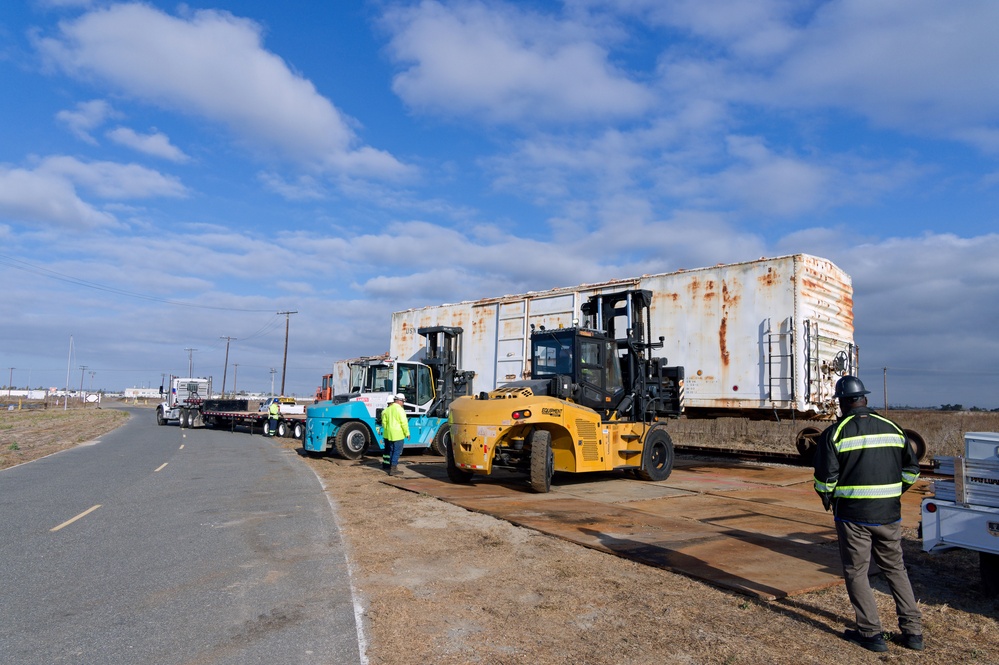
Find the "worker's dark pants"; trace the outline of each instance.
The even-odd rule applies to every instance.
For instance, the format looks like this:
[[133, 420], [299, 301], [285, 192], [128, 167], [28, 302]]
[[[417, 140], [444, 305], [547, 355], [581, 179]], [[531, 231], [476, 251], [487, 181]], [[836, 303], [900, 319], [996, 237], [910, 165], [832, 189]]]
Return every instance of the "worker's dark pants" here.
[[882, 628], [873, 591], [869, 581], [869, 570], [872, 559], [880, 569], [894, 597], [898, 619], [899, 627], [905, 633], [922, 634], [921, 613], [917, 605], [904, 564], [901, 546], [901, 523], [882, 525], [865, 525], [848, 522], [836, 521], [836, 526], [847, 591], [856, 614], [857, 631], [866, 636], [882, 633]]
[[399, 460], [404, 446], [404, 440], [392, 441], [384, 440], [384, 446], [382, 460], [382, 468], [387, 470], [393, 467], [397, 466]]
[[277, 433], [279, 418], [268, 418], [268, 435], [273, 436]]

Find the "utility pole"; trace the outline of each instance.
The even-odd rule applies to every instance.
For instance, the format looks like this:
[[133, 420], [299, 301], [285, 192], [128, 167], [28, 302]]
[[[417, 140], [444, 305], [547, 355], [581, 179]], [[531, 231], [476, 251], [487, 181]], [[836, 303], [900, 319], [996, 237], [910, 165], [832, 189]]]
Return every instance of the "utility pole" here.
[[235, 396], [237, 391], [236, 387], [237, 385], [238, 367], [238, 363], [234, 363], [234, 373], [233, 394], [235, 398]]
[[[12, 371], [17, 368], [11, 367], [9, 369], [10, 371], [10, 375], [8, 385], [8, 397], [9, 399], [11, 395], [12, 377]], [[29, 391], [30, 389], [30, 384], [28, 387]]]
[[281, 391], [282, 397], [285, 393], [285, 384], [287, 360], [288, 340], [290, 320], [290, 315], [299, 313], [296, 311], [286, 311], [284, 312], [278, 312], [279, 315], [283, 313], [286, 317], [286, 329], [284, 349], [284, 355], [282, 372]]
[[80, 393], [80, 397], [82, 401], [83, 398], [83, 386], [84, 374], [87, 368], [87, 366], [80, 366], [81, 372]]
[[270, 368], [271, 380], [271, 387], [270, 396], [273, 397], [274, 395], [274, 376], [277, 370], [274, 368]]
[[185, 351], [187, 351], [189, 355], [189, 370], [188, 377], [193, 377], [193, 352], [197, 351], [197, 349], [191, 348], [186, 348]]
[[232, 337], [224, 336], [219, 338], [226, 340], [226, 348], [224, 369], [222, 389], [222, 398], [225, 399], [225, 390], [227, 374], [227, 370], [229, 350], [230, 341], [237, 339]]
[[888, 401], [887, 378], [888, 367], [883, 367], [883, 379], [884, 401], [884, 410], [887, 415], [888, 409]]

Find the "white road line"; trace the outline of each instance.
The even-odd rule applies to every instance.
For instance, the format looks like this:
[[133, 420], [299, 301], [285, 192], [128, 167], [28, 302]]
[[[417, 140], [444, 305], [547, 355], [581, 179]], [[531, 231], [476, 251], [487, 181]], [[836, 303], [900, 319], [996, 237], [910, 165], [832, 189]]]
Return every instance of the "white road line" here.
[[69, 525], [82, 518], [101, 507], [101, 503], [94, 506], [59, 525], [50, 529], [50, 532], [54, 532], [59, 530]]
[[154, 470], [154, 473], [159, 471], [166, 467], [169, 464], [167, 463], [163, 463], [163, 464]]

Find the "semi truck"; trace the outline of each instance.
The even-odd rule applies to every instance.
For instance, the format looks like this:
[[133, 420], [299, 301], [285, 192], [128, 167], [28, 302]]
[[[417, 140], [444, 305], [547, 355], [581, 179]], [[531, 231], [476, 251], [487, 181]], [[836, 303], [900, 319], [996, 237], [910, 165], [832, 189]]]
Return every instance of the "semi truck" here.
[[211, 378], [179, 377], [171, 376], [166, 387], [160, 386], [160, 392], [162, 400], [156, 409], [156, 419], [158, 425], [165, 425], [169, 422], [179, 422], [182, 427], [186, 427], [188, 415], [191, 411], [200, 410], [204, 400], [211, 398], [212, 390]]
[[320, 456], [330, 452], [347, 459], [358, 459], [373, 445], [384, 448], [380, 418], [382, 410], [390, 404], [397, 393], [405, 396], [404, 406], [410, 430], [410, 436], [403, 449], [422, 448], [444, 455], [450, 436], [447, 420], [449, 406], [455, 398], [471, 390], [474, 372], [458, 369], [455, 359], [458, 343], [463, 331], [461, 327], [429, 326], [419, 329], [418, 334], [425, 344], [415, 360], [401, 360], [380, 356], [362, 358], [351, 363], [349, 374], [352, 384], [347, 395], [334, 395], [330, 401], [321, 401], [307, 408], [304, 448], [310, 456]]
[[274, 397], [267, 400], [227, 399], [212, 398], [212, 378], [170, 377], [169, 390], [164, 392], [166, 399], [157, 406], [156, 413], [157, 425], [164, 425], [176, 421], [183, 428], [209, 427], [234, 429], [238, 426], [248, 427], [251, 432], [258, 427], [264, 434], [269, 424], [269, 402], [274, 401], [279, 403], [280, 417], [277, 424], [277, 436], [291, 436], [302, 439], [305, 429], [305, 406], [297, 404], [292, 398]]
[[684, 403], [684, 367], [667, 365], [667, 359], [651, 354], [665, 345], [663, 336], [652, 342], [653, 327], [649, 310], [654, 295], [647, 289], [592, 294], [582, 306], [583, 325], [554, 329], [538, 326], [530, 334], [530, 377], [510, 382], [494, 390], [456, 399], [451, 406], [451, 446], [446, 449], [447, 475], [453, 483], [469, 483], [474, 475], [489, 475], [497, 467], [526, 471], [535, 492], [549, 492], [554, 471], [575, 473], [620, 470], [645, 480], [665, 480], [673, 470], [674, 448], [665, 422], [682, 414]]
[[942, 456], [933, 458], [936, 472], [948, 478], [932, 481], [933, 496], [924, 498], [921, 504], [921, 534], [923, 551], [936, 552], [959, 548], [978, 551], [983, 588], [993, 597], [999, 597], [999, 432], [970, 432], [965, 434], [965, 454], [961, 456]]

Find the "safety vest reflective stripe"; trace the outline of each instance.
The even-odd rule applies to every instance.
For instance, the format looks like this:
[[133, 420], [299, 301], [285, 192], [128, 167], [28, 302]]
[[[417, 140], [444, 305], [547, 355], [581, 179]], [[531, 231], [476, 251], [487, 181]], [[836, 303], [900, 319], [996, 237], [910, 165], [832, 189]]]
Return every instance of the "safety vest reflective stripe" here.
[[905, 437], [897, 434], [885, 433], [887, 434], [876, 434], [845, 438], [835, 444], [837, 452], [841, 453], [863, 449], [868, 449], [890, 447], [902, 448], [905, 444]]
[[882, 499], [900, 497], [902, 493], [902, 482], [885, 485], [855, 486], [837, 486], [834, 493], [835, 498], [858, 499]]
[[820, 492], [832, 492], [836, 487], [836, 482], [825, 482], [821, 481], [817, 478], [814, 478], [814, 483], [815, 491]]
[[910, 473], [903, 471], [902, 475], [902, 479], [904, 483], [911, 485], [915, 483], [919, 479], [920, 475], [919, 472]]

